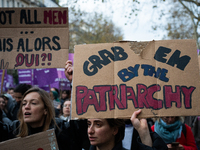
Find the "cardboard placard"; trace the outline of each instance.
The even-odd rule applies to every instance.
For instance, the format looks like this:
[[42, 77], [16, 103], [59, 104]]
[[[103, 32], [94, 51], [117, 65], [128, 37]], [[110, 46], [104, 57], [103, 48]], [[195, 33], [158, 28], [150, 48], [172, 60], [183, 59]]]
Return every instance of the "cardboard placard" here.
[[0, 19], [0, 69], [20, 69], [43, 68], [63, 68], [64, 62], [68, 59], [69, 39], [68, 11], [68, 8], [1, 8], [0, 11], [1, 16]]
[[72, 104], [72, 118], [130, 118], [133, 112], [138, 109], [143, 109], [140, 117], [171, 116], [185, 116], [200, 115], [199, 103], [200, 92], [199, 75], [199, 69], [196, 44], [195, 40], [160, 40], [162, 41], [140, 42], [121, 42], [100, 44], [80, 45], [75, 46], [73, 81]]
[[25, 137], [21, 138], [20, 137], [5, 141], [0, 143], [0, 149], [5, 150], [59, 150], [57, 143], [56, 136], [54, 130], [55, 129], [53, 129], [42, 132]]

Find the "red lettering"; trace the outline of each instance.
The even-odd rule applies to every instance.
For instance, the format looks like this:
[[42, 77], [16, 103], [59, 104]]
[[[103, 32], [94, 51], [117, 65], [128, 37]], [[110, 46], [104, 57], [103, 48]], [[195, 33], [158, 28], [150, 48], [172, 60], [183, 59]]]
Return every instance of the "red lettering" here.
[[67, 10], [61, 11], [54, 11], [50, 10], [48, 11], [44, 11], [44, 23], [47, 24], [66, 24], [68, 20], [67, 19], [68, 15], [67, 17]]
[[191, 103], [192, 99], [192, 95], [193, 91], [197, 88], [191, 86], [191, 87], [188, 88], [184, 86], [175, 86], [175, 92], [173, 92], [172, 87], [171, 85], [167, 85], [163, 86], [163, 100], [154, 98], [160, 93], [155, 93], [161, 91], [161, 89], [160, 85], [156, 84], [150, 85], [148, 88], [147, 86], [142, 84], [138, 84], [136, 85], [137, 89], [137, 97], [133, 88], [125, 85], [126, 84], [120, 84], [118, 90], [118, 85], [102, 85], [94, 86], [93, 89], [88, 89], [87, 87], [83, 86], [77, 86], [76, 89], [76, 109], [78, 115], [81, 115], [87, 112], [88, 108], [91, 106], [93, 106], [96, 112], [103, 111], [107, 111], [108, 106], [110, 111], [111, 110], [115, 109], [115, 105], [116, 105], [118, 109], [127, 109], [127, 100], [132, 100], [135, 109], [136, 108], [145, 108], [149, 109], [151, 108], [155, 110], [161, 109], [165, 106], [166, 110], [167, 109], [172, 107], [172, 103], [176, 103], [175, 104], [177, 108], [181, 108], [182, 104], [181, 99], [182, 101], [181, 94], [182, 93], [183, 93], [183, 97], [185, 108], [192, 108]]
[[175, 92], [172, 92], [172, 86], [170, 85], [165, 85], [163, 91], [164, 89], [163, 95], [164, 93], [164, 99], [166, 107], [165, 105], [166, 108], [171, 108], [172, 106], [172, 102], [175, 102], [176, 103], [176, 107], [179, 108], [181, 108], [181, 91], [179, 86], [175, 86], [176, 90]]
[[50, 9], [49, 12], [45, 11], [44, 12], [44, 22], [46, 25], [48, 21], [46, 20], [49, 20], [49, 24], [52, 24], [52, 11]]
[[58, 12], [59, 24], [62, 24], [62, 20], [63, 20], [63, 24], [66, 24], [67, 22], [67, 11], [65, 10], [64, 9], [63, 13], [60, 11]]
[[96, 86], [92, 89], [94, 89], [96, 93], [99, 93], [99, 100], [100, 106], [99, 107], [99, 111], [106, 111], [107, 109], [106, 100], [107, 102], [106, 97], [106, 92], [107, 92], [111, 90], [111, 86]]
[[119, 100], [118, 95], [118, 89], [117, 85], [113, 85], [115, 86], [112, 86], [112, 90], [110, 91], [109, 92], [109, 109], [111, 110], [115, 109], [115, 102], [116, 104], [117, 105], [119, 109], [124, 109], [124, 107], [121, 101]]
[[23, 65], [24, 61], [24, 55], [21, 53], [19, 53], [16, 58], [16, 62], [15, 67], [17, 67]]
[[58, 24], [58, 22], [56, 22], [57, 17], [58, 19], [58, 13], [57, 15], [58, 11], [53, 11], [53, 24]]
[[144, 106], [147, 108], [149, 108], [149, 105], [146, 98], [147, 94], [147, 87], [145, 85], [141, 84], [137, 84], [137, 90], [138, 102], [139, 108], [144, 108]]
[[121, 102], [123, 106], [123, 109], [126, 109], [127, 107], [127, 100], [126, 95], [127, 97], [126, 85], [122, 84], [120, 86], [120, 96]]
[[26, 54], [25, 57], [25, 63], [26, 67], [31, 67], [33, 65], [34, 61], [34, 54], [31, 54], [30, 63], [28, 59], [28, 54]]
[[138, 108], [138, 103], [136, 98], [135, 93], [132, 87], [127, 87], [127, 100], [132, 100], [133, 104], [135, 108]]
[[184, 100], [185, 108], [192, 108], [191, 103], [192, 99], [192, 95], [193, 91], [197, 88], [191, 86], [191, 87], [188, 88], [183, 86], [182, 85], [181, 89], [183, 93], [184, 97]]
[[88, 107], [89, 105], [93, 105], [96, 111], [99, 112], [99, 106], [97, 98], [95, 93], [94, 90], [88, 90], [87, 94], [84, 98], [83, 103], [83, 113], [87, 112]]
[[86, 95], [88, 90], [88, 88], [84, 86], [77, 86], [76, 89], [76, 104], [77, 110], [76, 110], [78, 115], [83, 114], [82, 105], [82, 98], [83, 100]]
[[155, 109], [159, 109], [163, 108], [163, 102], [164, 101], [160, 100], [154, 98], [154, 93], [161, 90], [161, 89], [160, 85], [152, 85], [148, 87], [148, 90], [146, 98], [148, 100], [148, 104], [149, 104], [151, 108]]

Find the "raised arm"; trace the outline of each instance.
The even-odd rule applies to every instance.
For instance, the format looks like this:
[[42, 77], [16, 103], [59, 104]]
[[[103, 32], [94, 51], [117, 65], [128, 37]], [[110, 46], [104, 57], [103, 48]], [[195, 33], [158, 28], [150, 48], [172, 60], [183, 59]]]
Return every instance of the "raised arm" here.
[[71, 60], [67, 60], [65, 64], [65, 75], [67, 79], [71, 82], [72, 82], [73, 71], [73, 67], [72, 62]]
[[152, 141], [148, 127], [147, 120], [145, 119], [138, 119], [137, 116], [141, 113], [141, 109], [140, 109], [136, 111], [132, 114], [131, 121], [134, 127], [138, 132], [142, 143], [145, 145], [150, 146], [148, 147], [152, 147], [153, 143], [152, 145]]

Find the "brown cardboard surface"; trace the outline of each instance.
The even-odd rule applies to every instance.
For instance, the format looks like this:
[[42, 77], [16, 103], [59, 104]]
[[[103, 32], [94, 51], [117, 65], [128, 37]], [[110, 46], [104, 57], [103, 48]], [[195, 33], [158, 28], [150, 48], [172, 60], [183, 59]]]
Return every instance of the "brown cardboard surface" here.
[[43, 27], [48, 28], [54, 28], [69, 27], [68, 22], [68, 8], [64, 7], [47, 8], [43, 7], [37, 8], [32, 8], [28, 7], [30, 8], [0, 8], [1, 16], [0, 20], [1, 18], [0, 28], [39, 28]]
[[0, 143], [0, 149], [3, 150], [58, 150], [58, 149], [55, 132], [54, 133], [54, 129], [50, 129], [52, 130], [49, 130], [36, 134], [21, 138], [20, 137], [5, 141]]
[[[7, 21], [2, 20], [0, 26], [0, 55], [1, 65], [0, 69], [9, 69], [42, 68], [63, 68], [64, 62], [68, 59], [69, 39], [68, 16], [68, 8], [1, 8], [0, 11], [5, 13], [5, 17], [9, 17], [5, 20]], [[22, 11], [27, 13], [23, 15]], [[23, 22], [20, 25], [20, 20]], [[48, 12], [48, 15], [45, 13]], [[7, 13], [12, 12], [14, 13]]]
[[[75, 46], [73, 81], [72, 104], [72, 118], [129, 118], [136, 109], [143, 109], [140, 117], [173, 116], [181, 116], [200, 115], [199, 104], [199, 92], [200, 88], [199, 79], [199, 69], [196, 44], [194, 40], [163, 40], [159, 41], [154, 41], [137, 43], [133, 42], [122, 42], [98, 44], [80, 45]], [[137, 47], [142, 50], [137, 51]]]

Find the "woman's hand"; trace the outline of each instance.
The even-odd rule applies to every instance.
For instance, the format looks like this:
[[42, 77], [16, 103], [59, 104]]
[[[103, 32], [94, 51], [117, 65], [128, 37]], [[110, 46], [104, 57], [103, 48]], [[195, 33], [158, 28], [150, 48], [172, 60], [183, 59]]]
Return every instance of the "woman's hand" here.
[[172, 144], [167, 144], [168, 149], [171, 150], [184, 150], [184, 149], [183, 145], [180, 144], [176, 146], [172, 146]]
[[140, 109], [136, 111], [132, 114], [131, 120], [132, 124], [134, 127], [138, 132], [141, 140], [143, 144], [144, 144], [148, 146], [152, 147], [152, 141], [149, 131], [147, 121], [146, 119], [138, 119], [137, 116], [141, 113], [141, 109]]
[[71, 60], [67, 60], [65, 64], [65, 75], [67, 79], [71, 82], [72, 82], [72, 78], [73, 70], [72, 61]]

